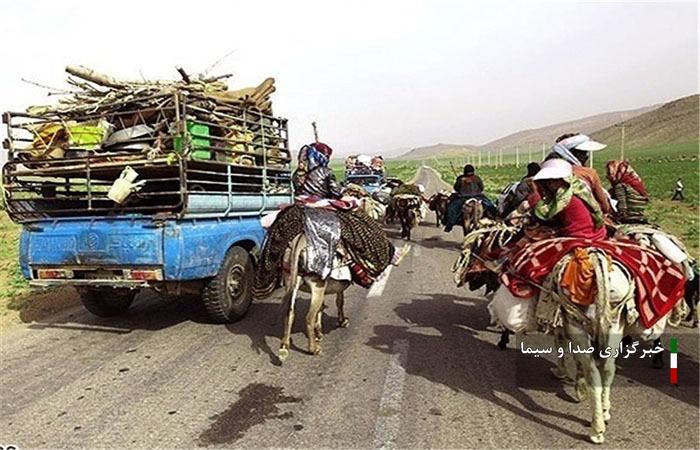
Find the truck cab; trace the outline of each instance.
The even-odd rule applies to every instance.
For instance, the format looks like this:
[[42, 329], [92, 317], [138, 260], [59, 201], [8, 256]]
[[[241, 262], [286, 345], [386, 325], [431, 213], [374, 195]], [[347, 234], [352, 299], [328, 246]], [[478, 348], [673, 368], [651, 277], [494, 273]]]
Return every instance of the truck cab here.
[[379, 190], [383, 183], [384, 175], [376, 174], [348, 174], [346, 177], [346, 184], [356, 184], [362, 186], [369, 194], [373, 194], [375, 192]]
[[[293, 200], [286, 119], [270, 116], [253, 109], [226, 104], [216, 105], [212, 98], [199, 98], [197, 93], [176, 91], [149, 103], [159, 105], [146, 111], [108, 109], [65, 119], [59, 114], [34, 115], [21, 113], [5, 113], [2, 118], [8, 129], [8, 161], [2, 172], [7, 212], [12, 220], [23, 225], [19, 257], [22, 273], [32, 286], [74, 285], [78, 290], [83, 304], [91, 313], [104, 317], [125, 313], [140, 289], [152, 289], [171, 295], [194, 293], [200, 295], [212, 322], [231, 322], [244, 316], [251, 302], [256, 259], [266, 236], [259, 217]], [[107, 147], [108, 135], [95, 145], [67, 141], [57, 153], [44, 133], [52, 127], [71, 137], [71, 124], [95, 124], [103, 121], [131, 131], [122, 134], [118, 144]], [[115, 185], [124, 186], [126, 173], [136, 173], [136, 180], [127, 185], [126, 197], [121, 203], [114, 200]], [[157, 132], [152, 117], [161, 121], [170, 133]], [[145, 134], [132, 132], [135, 127], [149, 131]]]

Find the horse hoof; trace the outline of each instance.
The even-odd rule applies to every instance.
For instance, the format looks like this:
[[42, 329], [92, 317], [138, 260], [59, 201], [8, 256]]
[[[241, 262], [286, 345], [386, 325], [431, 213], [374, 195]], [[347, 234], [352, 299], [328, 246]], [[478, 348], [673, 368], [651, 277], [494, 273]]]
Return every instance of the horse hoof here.
[[581, 386], [578, 382], [575, 391], [574, 400], [579, 403], [584, 401], [587, 397], [588, 391], [585, 386]]
[[604, 437], [603, 433], [597, 433], [599, 434], [594, 434], [589, 436], [590, 441], [595, 444], [603, 444], [605, 440], [604, 441]]
[[607, 424], [611, 419], [611, 414], [609, 410], [604, 410], [603, 413], [603, 418], [605, 423]]
[[317, 348], [310, 348], [309, 351], [310, 354], [315, 356], [323, 354], [320, 346], [315, 347]]
[[507, 342], [505, 342], [502, 340], [501, 340], [497, 343], [497, 347], [501, 350], [506, 350], [507, 348]]
[[345, 318], [343, 319], [338, 321], [338, 326], [341, 328], [347, 328], [349, 325], [349, 319]]
[[567, 376], [567, 374], [563, 371], [562, 371], [560, 367], [556, 366], [549, 369], [553, 377], [561, 381], [566, 380]]
[[285, 348], [280, 348], [278, 351], [278, 355], [277, 355], [280, 362], [283, 362], [288, 358], [289, 354], [289, 350]]

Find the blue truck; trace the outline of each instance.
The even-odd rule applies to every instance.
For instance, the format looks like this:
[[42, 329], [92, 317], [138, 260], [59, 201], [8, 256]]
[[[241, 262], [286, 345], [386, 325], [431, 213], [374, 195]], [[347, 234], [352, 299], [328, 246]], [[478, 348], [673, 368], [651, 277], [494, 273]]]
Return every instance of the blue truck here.
[[[250, 305], [256, 260], [266, 234], [259, 221], [262, 215], [292, 201], [291, 168], [286, 119], [262, 113], [256, 108], [223, 102], [204, 93], [179, 88], [146, 99], [135, 106], [100, 104], [98, 111], [42, 114], [3, 113], [8, 136], [4, 143], [9, 158], [3, 169], [3, 191], [9, 218], [23, 226], [18, 254], [22, 273], [32, 286], [75, 286], [87, 311], [105, 317], [126, 313], [138, 290], [150, 288], [168, 295], [199, 294], [211, 320], [220, 323], [241, 319]], [[115, 200], [111, 193], [120, 182], [123, 188], [125, 172], [137, 176], [125, 198]]]

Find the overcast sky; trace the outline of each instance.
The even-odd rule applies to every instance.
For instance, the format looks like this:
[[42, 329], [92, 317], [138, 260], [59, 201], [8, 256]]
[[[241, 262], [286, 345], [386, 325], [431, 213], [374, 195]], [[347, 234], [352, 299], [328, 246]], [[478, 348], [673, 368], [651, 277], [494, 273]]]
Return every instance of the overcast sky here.
[[176, 64], [192, 72], [202, 71], [230, 52], [211, 74], [234, 72], [233, 87], [257, 84], [268, 75], [277, 78], [277, 91], [273, 97], [275, 113], [290, 118], [291, 145], [295, 148], [312, 139], [311, 120], [318, 122], [322, 139], [341, 153], [409, 148], [441, 142], [479, 145], [515, 131], [609, 111], [646, 106], [698, 92], [698, 3], [467, 1], [212, 1], [181, 2], [165, 1], [72, 2], [58, 0], [2, 2], [1, 9], [2, 69], [0, 73], [0, 110], [16, 110], [50, 101], [43, 90], [20, 81], [22, 77], [53, 86], [63, 86], [66, 64], [81, 64], [120, 78], [177, 78]]

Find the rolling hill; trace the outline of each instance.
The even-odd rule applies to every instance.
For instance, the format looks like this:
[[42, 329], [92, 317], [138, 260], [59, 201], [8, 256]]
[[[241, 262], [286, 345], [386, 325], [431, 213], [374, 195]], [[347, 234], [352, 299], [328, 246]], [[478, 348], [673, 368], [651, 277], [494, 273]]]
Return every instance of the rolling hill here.
[[[525, 152], [529, 145], [534, 149], [540, 149], [543, 143], [548, 146], [559, 136], [565, 133], [575, 131], [590, 134], [600, 130], [608, 129], [620, 131], [613, 127], [623, 119], [630, 121], [637, 117], [663, 108], [673, 103], [692, 98], [698, 99], [696, 95], [665, 104], [659, 104], [631, 110], [618, 111], [594, 115], [571, 121], [563, 122], [534, 129], [522, 130], [482, 145], [476, 145], [438, 144], [430, 146], [416, 148], [396, 158], [407, 160], [461, 156], [480, 150], [485, 151], [495, 151], [499, 148], [503, 149], [503, 154], [514, 153], [516, 147]], [[679, 115], [682, 110], [687, 118], [690, 114], [688, 110], [690, 101], [683, 103], [685, 110], [681, 107], [673, 108]], [[659, 117], [666, 115], [664, 110]], [[682, 129], [687, 131], [685, 124]], [[697, 101], [695, 107], [697, 116]]]
[[696, 94], [669, 102], [653, 110], [608, 127], [602, 129], [592, 134], [593, 138], [607, 144], [609, 149], [616, 150], [620, 148], [621, 140], [621, 130], [619, 125], [625, 125], [625, 148], [631, 150], [639, 148], [648, 148], [664, 144], [674, 144], [697, 141], [700, 133], [700, 125], [698, 121], [700, 116], [700, 96]]
[[439, 143], [434, 145], [412, 149], [412, 150], [397, 157], [396, 159], [410, 160], [414, 160], [438, 157], [446, 157], [463, 156], [471, 152], [472, 153], [478, 150], [478, 146], [470, 145], [447, 144]]

